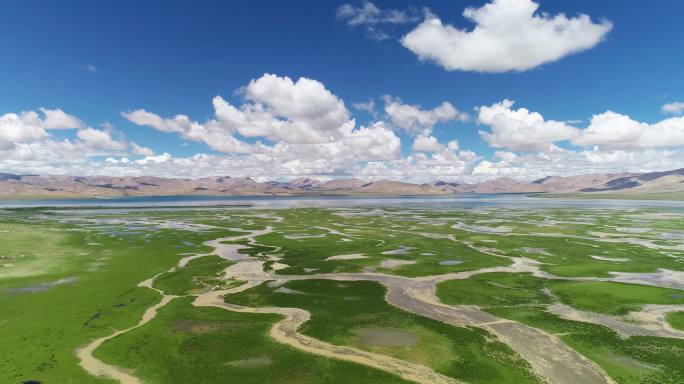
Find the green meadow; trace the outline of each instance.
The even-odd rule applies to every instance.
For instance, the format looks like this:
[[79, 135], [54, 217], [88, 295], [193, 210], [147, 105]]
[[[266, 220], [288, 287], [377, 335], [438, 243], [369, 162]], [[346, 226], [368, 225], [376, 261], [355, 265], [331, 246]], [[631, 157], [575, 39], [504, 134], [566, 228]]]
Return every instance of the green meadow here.
[[[98, 339], [137, 325], [148, 310], [166, 296], [171, 300], [140, 326], [101, 343], [91, 357], [145, 383], [223, 383], [228, 378], [237, 383], [401, 383], [411, 381], [382, 369], [292, 347], [271, 337], [270, 330], [284, 319], [282, 315], [235, 312], [222, 307], [195, 307], [193, 301], [217, 291], [225, 292], [224, 302], [251, 308], [299, 308], [311, 316], [296, 332], [332, 344], [418, 364], [442, 376], [466, 383], [543, 383], [537, 368], [482, 325], [455, 326], [424, 314], [395, 307], [386, 301], [387, 287], [368, 276], [383, 276], [410, 284], [438, 282], [434, 288], [439, 303], [421, 302], [425, 306], [446, 305], [451, 309], [477, 308], [502, 321], [514, 321], [539, 329], [573, 349], [617, 383], [684, 383], [684, 339], [665, 335], [624, 337], [607, 325], [565, 318], [548, 310], [555, 303], [639, 327], [658, 325], [637, 322], [628, 316], [655, 304], [669, 308], [662, 320], [684, 335], [684, 286], [679, 279], [684, 268], [684, 215], [657, 209], [527, 209], [505, 208], [451, 209], [369, 207], [261, 209], [226, 207], [160, 209], [6, 209], [0, 219], [0, 383], [116, 383], [106, 372], [98, 376], [80, 366], [77, 351]], [[234, 238], [237, 254], [218, 255], [205, 241]], [[151, 278], [151, 289], [138, 284]]]

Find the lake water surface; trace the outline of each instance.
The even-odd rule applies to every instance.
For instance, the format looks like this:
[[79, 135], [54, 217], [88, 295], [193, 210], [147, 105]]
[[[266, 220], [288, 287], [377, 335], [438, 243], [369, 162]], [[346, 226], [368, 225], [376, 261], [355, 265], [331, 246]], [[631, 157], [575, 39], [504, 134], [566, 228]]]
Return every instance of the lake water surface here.
[[95, 207], [109, 207], [113, 208], [134, 207], [194, 207], [231, 206], [261, 208], [328, 207], [375, 206], [389, 206], [419, 208], [467, 208], [490, 207], [515, 208], [664, 208], [684, 211], [684, 201], [642, 200], [594, 199], [542, 198], [519, 194], [466, 194], [447, 196], [394, 196], [390, 197], [346, 196], [147, 196], [81, 199], [0, 200], [0, 208], [57, 207], [72, 208]]

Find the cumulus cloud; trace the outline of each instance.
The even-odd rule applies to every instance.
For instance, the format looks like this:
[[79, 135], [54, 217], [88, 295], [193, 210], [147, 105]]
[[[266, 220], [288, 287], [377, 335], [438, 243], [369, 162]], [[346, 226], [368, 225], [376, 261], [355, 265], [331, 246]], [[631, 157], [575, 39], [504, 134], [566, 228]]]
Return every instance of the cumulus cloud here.
[[375, 118], [377, 118], [378, 114], [378, 113], [375, 107], [375, 103], [373, 99], [369, 98], [367, 102], [360, 102], [354, 103], [352, 104], [353, 108], [360, 111], [364, 111], [369, 114]]
[[547, 151], [554, 142], [569, 140], [575, 138], [580, 134], [580, 130], [561, 121], [545, 120], [542, 115], [536, 112], [532, 112], [525, 108], [512, 109], [514, 101], [506, 99], [501, 102], [488, 106], [478, 107], [478, 122], [489, 126], [491, 131], [479, 131], [480, 136], [492, 146], [496, 148], [505, 148], [515, 151]]
[[460, 147], [460, 145], [458, 141], [456, 140], [452, 140], [447, 143], [447, 148], [451, 151], [455, 151], [459, 149]]
[[306, 78], [299, 78], [296, 82], [289, 78], [264, 73], [262, 77], [253, 80], [240, 90], [246, 101], [239, 106], [234, 106], [220, 96], [216, 96], [212, 101], [216, 117], [202, 124], [184, 115], [178, 115], [168, 118], [163, 118], [156, 114], [140, 109], [124, 112], [123, 117], [138, 125], [148, 126], [164, 132], [178, 133], [184, 138], [205, 143], [213, 149], [228, 153], [251, 153], [259, 148], [235, 137], [236, 133], [247, 138], [259, 137], [274, 142], [319, 144], [337, 141], [350, 134], [355, 124], [343, 102], [329, 91], [318, 81]]
[[551, 152], [531, 153], [520, 155], [501, 153], [500, 161], [483, 161], [477, 164], [467, 178], [472, 181], [477, 181], [501, 177], [509, 177], [524, 180], [535, 180], [551, 175], [567, 176], [583, 174], [634, 172], [645, 172], [681, 168], [684, 164], [684, 151], [680, 149], [603, 150], [598, 148], [577, 151], [557, 149]]
[[433, 136], [418, 135], [415, 139], [412, 148], [413, 151], [432, 152], [439, 152], [445, 149], [444, 145], [438, 142], [438, 140]]
[[434, 125], [441, 122], [458, 121], [466, 121], [468, 118], [468, 114], [459, 111], [451, 104], [445, 101], [438, 106], [430, 110], [425, 110], [416, 105], [403, 104], [398, 97], [384, 96], [385, 105], [384, 109], [386, 113], [393, 125], [403, 130], [407, 133], [414, 136], [420, 134], [429, 135]]
[[301, 77], [295, 82], [288, 77], [281, 77], [271, 74], [264, 74], [261, 78], [252, 80], [244, 89], [246, 99], [252, 101], [253, 105], [245, 104], [242, 111], [246, 118], [255, 124], [240, 124], [240, 121], [232, 121], [233, 115], [217, 113], [218, 118], [228, 123], [235, 123], [236, 129], [244, 136], [264, 136], [270, 139], [291, 142], [321, 143], [331, 141], [346, 135], [354, 124], [349, 119], [349, 113], [342, 101], [325, 88], [323, 84], [315, 80]]
[[0, 150], [13, 148], [16, 143], [31, 143], [46, 138], [48, 135], [44, 128], [41, 126], [40, 121], [34, 113], [29, 113], [25, 112], [20, 114], [12, 113], [6, 113], [0, 117]]
[[428, 155], [421, 152], [415, 153], [404, 158], [393, 161], [375, 162], [370, 162], [361, 168], [357, 169], [354, 174], [359, 177], [372, 180], [385, 179], [405, 180], [419, 183], [441, 179], [467, 179], [473, 168], [480, 159], [474, 152], [468, 151], [442, 151]]
[[677, 115], [682, 114], [683, 111], [684, 113], [684, 102], [670, 102], [672, 103], [667, 103], [662, 106], [661, 109], [664, 113], [676, 114]]
[[211, 148], [219, 151], [239, 153], [246, 153], [252, 151], [252, 146], [234, 137], [231, 130], [220, 124], [214, 120], [211, 120], [205, 124], [201, 124], [195, 121], [191, 120], [188, 116], [179, 114], [170, 118], [163, 118], [156, 114], [142, 109], [124, 112], [121, 115], [133, 123], [142, 126], [148, 126], [163, 132], [172, 133], [178, 133], [182, 137], [191, 140], [205, 143]]
[[[18, 113], [6, 113], [0, 117], [0, 168], [8, 172], [24, 171], [30, 173], [59, 173], [64, 174], [66, 170], [82, 172], [83, 168], [95, 169], [98, 167], [89, 161], [96, 156], [121, 155], [151, 150], [126, 141], [124, 137], [113, 129], [110, 124], [105, 124], [102, 130], [89, 127], [80, 119], [61, 110], [41, 108], [37, 111], [26, 111]], [[51, 132], [55, 130], [69, 130], [75, 130], [72, 138], [56, 140]]]
[[134, 142], [130, 142], [131, 149], [131, 153], [135, 155], [150, 156], [155, 155], [155, 151], [147, 147], [141, 146]]
[[368, 37], [377, 40], [384, 40], [390, 37], [389, 33], [384, 28], [389, 25], [396, 25], [416, 22], [420, 20], [420, 14], [413, 8], [406, 11], [391, 9], [381, 9], [373, 3], [369, 1], [363, 1], [360, 6], [355, 6], [351, 4], [343, 4], [337, 9], [336, 16], [339, 20], [344, 21], [349, 27], [363, 27], [366, 31]]
[[594, 115], [586, 128], [582, 129], [571, 126], [564, 122], [544, 119], [541, 114], [522, 108], [515, 110], [511, 108], [515, 102], [507, 100], [488, 106], [479, 107], [478, 123], [489, 125], [492, 131], [479, 131], [481, 137], [495, 148], [504, 148], [515, 151], [530, 151], [547, 152], [559, 142], [568, 141], [575, 145], [585, 147], [596, 146], [601, 149], [635, 149], [677, 147], [684, 146], [684, 117], [673, 117], [651, 124], [637, 121], [626, 115], [610, 111]]
[[466, 8], [463, 13], [464, 17], [474, 23], [475, 27], [471, 30], [460, 29], [444, 23], [436, 16], [430, 15], [420, 24], [401, 39], [401, 43], [423, 60], [433, 61], [448, 70], [476, 71], [497, 73], [511, 71], [525, 71], [546, 63], [556, 61], [568, 55], [592, 48], [603, 40], [612, 27], [610, 21], [593, 22], [590, 17], [584, 14], [569, 18], [563, 14], [551, 15], [537, 12], [540, 5], [530, 0], [494, 0], [479, 8]]
[[393, 131], [386, 127], [383, 122], [377, 122], [369, 127], [362, 127], [354, 131], [348, 136], [344, 138], [343, 143], [348, 146], [356, 158], [364, 160], [388, 160], [395, 159], [401, 156], [401, 143], [399, 138], [395, 135]]
[[83, 122], [74, 116], [67, 114], [60, 109], [50, 109], [40, 108], [41, 116], [38, 112], [32, 111], [25, 111], [18, 113], [7, 113], [0, 116], [0, 149], [8, 149], [13, 147], [17, 143], [29, 143], [41, 140], [46, 138], [50, 135], [47, 130], [54, 129], [69, 129], [84, 128], [85, 126]]
[[[357, 126], [342, 100], [315, 80], [302, 78], [295, 81], [286, 77], [264, 75], [239, 90], [243, 101], [234, 105], [218, 96], [213, 100], [214, 116], [201, 123], [185, 115], [166, 117], [141, 109], [125, 112], [124, 116], [133, 123], [202, 143], [222, 154], [200, 153], [185, 157], [177, 157], [170, 153], [157, 154], [151, 149], [126, 140], [122, 134], [105, 124], [102, 129], [91, 128], [79, 119], [60, 110], [38, 110], [0, 115], [0, 172], [85, 175], [100, 174], [117, 176], [144, 175], [183, 177], [202, 177], [210, 175], [251, 176], [264, 180], [306, 176], [323, 178], [338, 177], [360, 177], [371, 180], [390, 179], [424, 182], [440, 179], [470, 182], [504, 176], [530, 180], [552, 175], [662, 170], [684, 167], [684, 117], [672, 117], [653, 123], [639, 122], [625, 115], [610, 111], [594, 115], [586, 128], [575, 127], [566, 122], [545, 119], [540, 113], [517, 107], [509, 100], [477, 108], [477, 123], [484, 125], [479, 135], [493, 147], [499, 148], [491, 158], [484, 158], [471, 151], [460, 149], [457, 139], [442, 144], [431, 133], [433, 126], [439, 122], [466, 119], [450, 104], [444, 103], [432, 109], [402, 103], [398, 98], [385, 97], [385, 118], [367, 126]], [[398, 128], [413, 135], [410, 154], [402, 156], [402, 143], [396, 132]], [[73, 136], [58, 141], [52, 133], [54, 129], [73, 129]], [[566, 141], [580, 147], [560, 147]]]
[[113, 139], [111, 135], [108, 132], [91, 128], [86, 128], [78, 131], [77, 136], [87, 147], [95, 149], [100, 149], [117, 151], [121, 151], [127, 148], [127, 143]]
[[684, 117], [675, 117], [666, 119], [653, 124], [635, 121], [628, 116], [611, 111], [607, 111], [592, 117], [590, 125], [582, 131], [581, 135], [574, 139], [573, 143], [583, 146], [597, 145], [605, 148], [618, 149], [643, 148], [675, 147], [684, 145]]
[[[509, 151], [497, 151], [495, 155], [499, 161], [483, 161], [476, 166], [470, 176], [473, 180], [506, 176], [527, 179], [539, 178], [550, 175], [569, 175], [593, 173], [638, 172], [679, 168], [684, 166], [684, 117], [672, 117], [651, 124], [637, 121], [624, 114], [608, 111], [593, 116], [587, 128], [576, 128], [561, 122], [544, 119], [541, 114], [522, 108], [514, 111], [512, 101], [504, 100], [503, 102], [479, 108], [478, 122], [491, 126], [491, 131], [480, 131], [480, 136], [494, 147], [526, 152], [520, 155]], [[587, 148], [578, 151], [561, 148], [555, 144], [564, 141], [569, 141], [574, 145]]]
[[52, 109], [40, 108], [40, 111], [44, 114], [44, 118], [42, 121], [42, 126], [46, 129], [75, 129], [84, 128], [85, 124], [81, 120], [74, 116], [66, 113], [60, 109]]
[[[123, 116], [137, 125], [148, 126], [163, 132], [176, 133], [186, 139], [203, 142], [213, 149], [229, 154], [232, 158], [261, 164], [262, 169], [252, 175], [260, 176], [281, 174], [291, 176], [314, 174], [335, 174], [349, 172], [358, 162], [393, 160], [401, 156], [401, 142], [394, 132], [381, 121], [367, 127], [357, 127], [343, 101], [315, 80], [304, 78], [294, 81], [287, 77], [266, 74], [238, 90], [245, 102], [235, 106], [218, 95], [213, 99], [214, 117], [202, 124], [183, 115], [164, 118], [143, 109], [124, 112]], [[242, 138], [254, 138], [258, 140], [255, 144], [249, 144]]]

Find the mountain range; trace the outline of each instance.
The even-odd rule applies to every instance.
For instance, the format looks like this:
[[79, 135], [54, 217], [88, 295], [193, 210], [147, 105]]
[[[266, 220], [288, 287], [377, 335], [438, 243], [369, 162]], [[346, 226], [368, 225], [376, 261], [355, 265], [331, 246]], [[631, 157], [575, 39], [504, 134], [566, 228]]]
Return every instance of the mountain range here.
[[522, 181], [509, 178], [499, 178], [476, 183], [465, 183], [442, 181], [420, 184], [388, 180], [370, 181], [355, 178], [324, 181], [310, 178], [300, 178], [284, 182], [273, 181], [259, 182], [251, 178], [237, 178], [226, 176], [185, 179], [144, 176], [130, 177], [86, 176], [19, 175], [0, 172], [0, 198], [55, 198], [175, 195], [405, 195], [442, 195], [466, 193], [535, 193], [583, 195], [592, 196], [608, 195], [671, 194], [684, 193], [684, 168], [670, 171], [641, 173], [595, 174], [562, 177], [551, 176], [533, 181]]

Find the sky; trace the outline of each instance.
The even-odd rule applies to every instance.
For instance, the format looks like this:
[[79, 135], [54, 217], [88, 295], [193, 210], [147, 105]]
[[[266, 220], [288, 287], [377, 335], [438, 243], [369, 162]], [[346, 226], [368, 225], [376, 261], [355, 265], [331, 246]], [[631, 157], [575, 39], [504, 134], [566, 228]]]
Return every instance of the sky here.
[[13, 0], [0, 3], [0, 53], [0, 173], [131, 176], [144, 175], [191, 178], [222, 175], [282, 181], [299, 177], [385, 179], [412, 181], [478, 181], [500, 177], [532, 180], [550, 175], [657, 171], [684, 167], [684, 31], [681, 27], [684, 2], [672, 0], [645, 3], [641, 1], [468, 0], [464, 1], [192, 1], [118, 1], [114, 2]]

